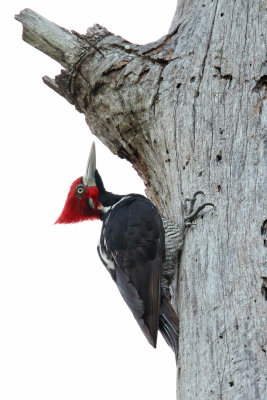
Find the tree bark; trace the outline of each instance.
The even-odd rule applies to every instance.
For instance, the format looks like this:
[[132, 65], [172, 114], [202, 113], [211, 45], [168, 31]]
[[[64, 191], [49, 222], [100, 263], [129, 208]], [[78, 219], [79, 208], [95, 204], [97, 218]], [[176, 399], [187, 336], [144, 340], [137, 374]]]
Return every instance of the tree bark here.
[[183, 218], [182, 198], [202, 189], [217, 208], [206, 214], [188, 231], [174, 287], [174, 301], [180, 320], [179, 355], [177, 373], [177, 400], [234, 399], [266, 399], [266, 317], [267, 283], [267, 209], [266, 204], [267, 182], [267, 110], [266, 20], [266, 4], [264, 0], [244, 0], [234, 2], [230, 0], [180, 0], [169, 33], [156, 42], [145, 45], [135, 45], [97, 25], [91, 28], [83, 35], [61, 28], [28, 9], [15, 17], [23, 23], [25, 40], [59, 62], [65, 69], [54, 79], [44, 77], [44, 82], [64, 97], [84, 114], [91, 131], [118, 156], [129, 160], [144, 181], [147, 195], [167, 217], [179, 223]]

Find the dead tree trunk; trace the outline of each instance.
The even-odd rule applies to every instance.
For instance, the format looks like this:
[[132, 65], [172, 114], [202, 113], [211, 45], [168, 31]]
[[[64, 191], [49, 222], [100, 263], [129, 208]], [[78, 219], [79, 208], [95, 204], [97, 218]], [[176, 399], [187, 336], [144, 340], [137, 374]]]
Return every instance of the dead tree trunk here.
[[91, 131], [118, 156], [129, 160], [145, 182], [147, 194], [165, 215], [178, 222], [182, 219], [181, 199], [202, 189], [216, 206], [215, 212], [208, 213], [189, 230], [181, 257], [174, 300], [180, 319], [180, 350], [177, 373], [177, 399], [182, 400], [231, 399], [254, 400], [267, 398], [264, 375], [266, 371], [266, 310], [267, 288], [267, 165], [266, 98], [267, 72], [264, 21], [266, 6], [265, 0], [205, 0], [201, 1], [181, 0], [178, 4], [170, 32], [155, 43], [140, 46], [132, 44], [97, 25], [82, 35], [62, 29], [30, 10], [24, 10], [16, 18], [23, 23], [25, 40], [59, 62], [65, 69], [54, 79], [44, 77], [44, 82], [63, 96], [84, 114]]

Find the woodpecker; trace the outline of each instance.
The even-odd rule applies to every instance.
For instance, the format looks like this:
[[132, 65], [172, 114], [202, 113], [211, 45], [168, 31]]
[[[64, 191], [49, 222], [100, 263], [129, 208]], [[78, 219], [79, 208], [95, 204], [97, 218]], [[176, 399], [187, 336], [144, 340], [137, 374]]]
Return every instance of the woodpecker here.
[[[177, 360], [178, 352], [178, 343], [179, 323], [177, 315], [170, 301], [171, 297], [169, 288], [177, 268], [178, 256], [183, 244], [184, 233], [186, 228], [204, 207], [213, 204], [209, 203], [204, 204], [195, 211], [193, 211], [196, 196], [203, 192], [198, 192], [190, 199], [185, 200], [184, 207], [187, 212], [184, 224], [179, 226], [163, 217], [149, 199], [139, 194], [117, 195], [106, 190], [96, 166], [95, 144], [93, 142], [90, 153], [85, 175], [75, 180], [71, 185], [64, 208], [56, 223], [75, 223], [87, 220], [101, 220], [103, 224], [99, 243], [97, 249], [99, 257], [111, 276], [149, 343], [156, 348], [158, 329], [168, 344], [173, 350]], [[189, 211], [187, 206], [189, 202]]]

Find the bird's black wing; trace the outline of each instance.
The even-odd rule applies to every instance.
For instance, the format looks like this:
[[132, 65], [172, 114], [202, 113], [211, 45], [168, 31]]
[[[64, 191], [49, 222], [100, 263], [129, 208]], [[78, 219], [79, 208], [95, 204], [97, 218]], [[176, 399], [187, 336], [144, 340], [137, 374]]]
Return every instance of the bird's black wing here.
[[[164, 232], [161, 218], [157, 210], [150, 200], [140, 195], [129, 195], [121, 200], [115, 207], [108, 212], [106, 218], [104, 219], [100, 242], [100, 256], [116, 283], [123, 297], [133, 314], [146, 337], [151, 344], [156, 348], [157, 334], [159, 323], [159, 313], [161, 294], [160, 284], [162, 263], [164, 252]], [[106, 256], [103, 260], [103, 252]]]

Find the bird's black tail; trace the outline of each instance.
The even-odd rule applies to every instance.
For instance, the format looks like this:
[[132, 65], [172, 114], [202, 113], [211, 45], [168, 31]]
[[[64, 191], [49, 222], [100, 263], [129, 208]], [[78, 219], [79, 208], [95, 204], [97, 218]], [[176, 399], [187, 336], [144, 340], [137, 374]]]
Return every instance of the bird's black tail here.
[[176, 313], [170, 302], [168, 301], [166, 297], [162, 296], [160, 308], [159, 329], [167, 344], [171, 347], [175, 354], [176, 362], [178, 357], [178, 349], [179, 327], [179, 321]]

